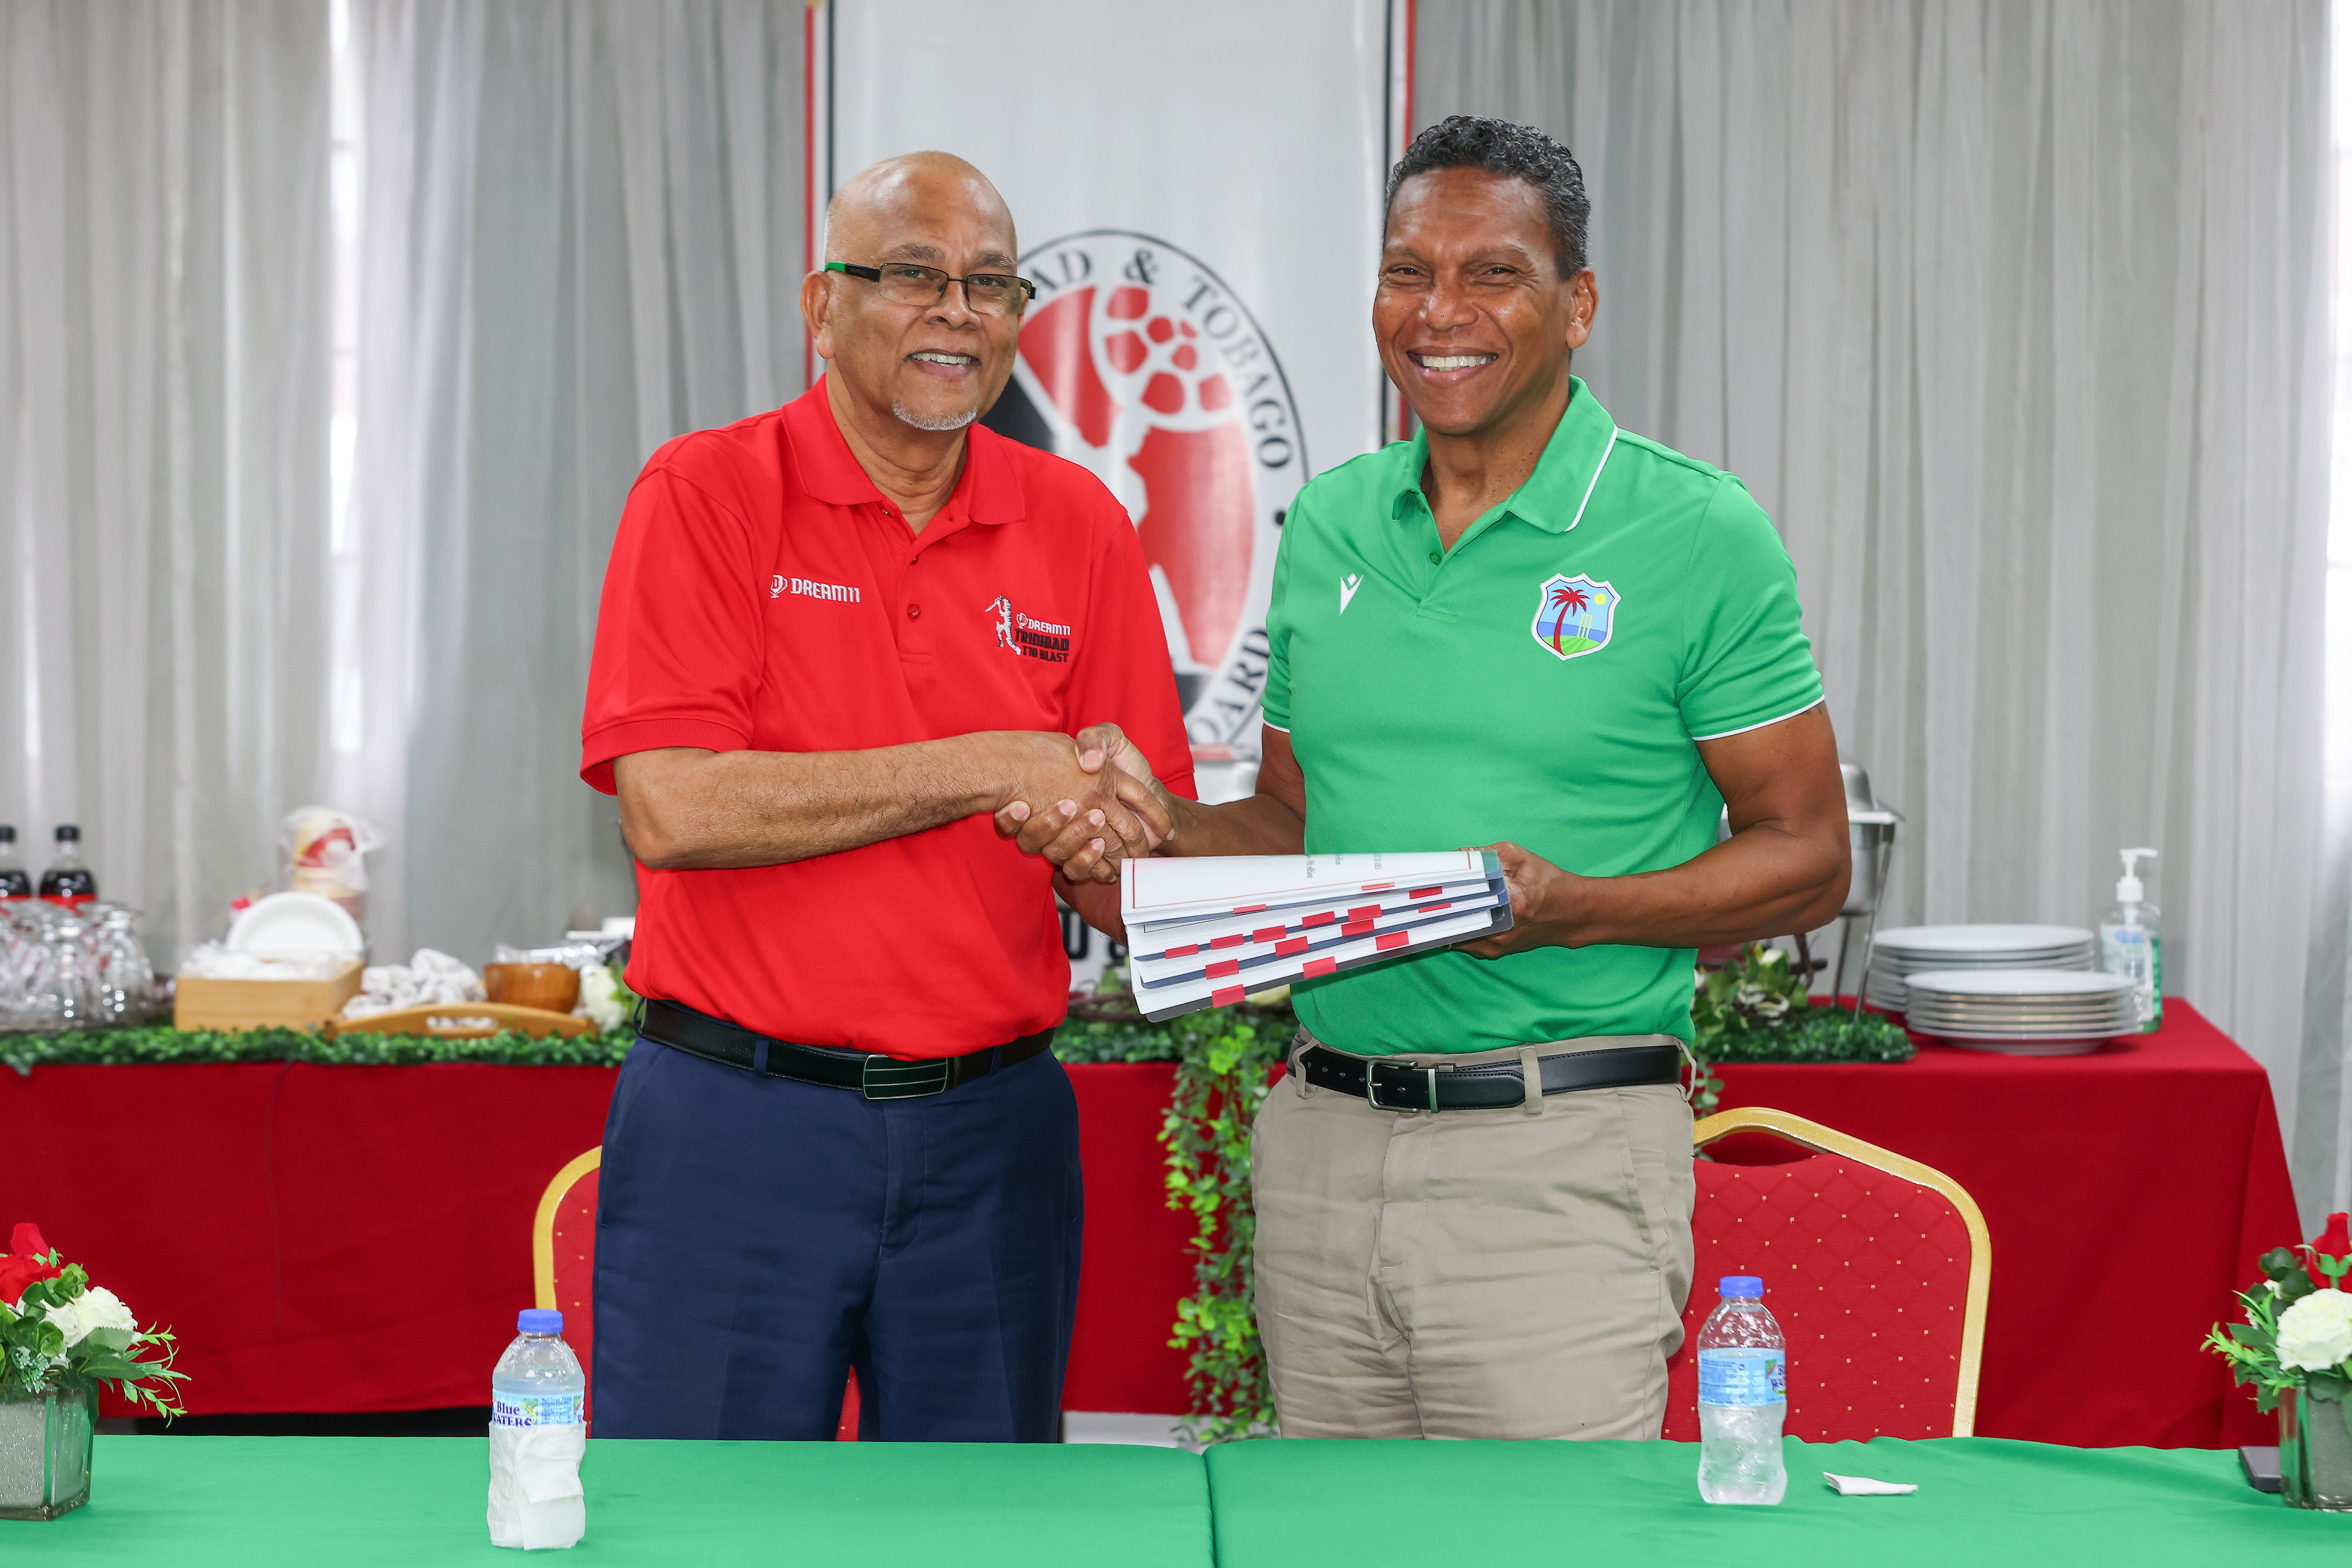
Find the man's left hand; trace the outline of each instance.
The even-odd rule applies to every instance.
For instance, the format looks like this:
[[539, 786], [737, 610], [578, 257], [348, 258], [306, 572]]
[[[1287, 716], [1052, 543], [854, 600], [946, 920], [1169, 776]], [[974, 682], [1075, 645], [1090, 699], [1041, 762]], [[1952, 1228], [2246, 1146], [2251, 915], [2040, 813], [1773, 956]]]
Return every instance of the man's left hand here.
[[1507, 841], [1484, 846], [1498, 854], [1509, 893], [1514, 922], [1511, 930], [1457, 944], [1458, 950], [1480, 958], [1493, 958], [1546, 946], [1579, 945], [1575, 912], [1580, 904], [1580, 885], [1587, 881], [1515, 844]]

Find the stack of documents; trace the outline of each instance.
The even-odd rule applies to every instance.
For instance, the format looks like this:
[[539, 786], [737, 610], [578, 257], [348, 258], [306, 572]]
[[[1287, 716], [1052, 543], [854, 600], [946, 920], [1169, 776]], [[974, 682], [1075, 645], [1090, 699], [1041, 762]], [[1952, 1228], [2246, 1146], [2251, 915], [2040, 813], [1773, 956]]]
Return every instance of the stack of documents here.
[[1121, 863], [1121, 893], [1134, 996], [1145, 1017], [1154, 1021], [1240, 1001], [1248, 993], [1470, 940], [1512, 927], [1509, 896], [1497, 857], [1490, 851], [1463, 850], [1424, 852], [1131, 859]]

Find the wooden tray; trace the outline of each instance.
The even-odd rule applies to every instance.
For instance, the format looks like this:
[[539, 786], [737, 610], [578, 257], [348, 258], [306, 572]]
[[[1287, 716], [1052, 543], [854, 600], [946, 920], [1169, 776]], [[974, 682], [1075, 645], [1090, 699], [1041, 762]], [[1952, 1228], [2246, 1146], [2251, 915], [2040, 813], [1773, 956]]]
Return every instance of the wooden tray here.
[[[510, 1004], [470, 1001], [457, 1003], [438, 1003], [376, 1014], [357, 1019], [334, 1019], [328, 1028], [331, 1034], [362, 1032], [426, 1035], [451, 1040], [488, 1038], [502, 1029], [513, 1029], [540, 1039], [551, 1035], [573, 1037], [597, 1032], [593, 1021], [569, 1014]], [[457, 1024], [457, 1020], [486, 1018], [497, 1021], [490, 1029]]]
[[331, 978], [310, 980], [281, 979], [226, 979], [183, 976], [177, 980], [173, 1020], [174, 1028], [184, 1030], [238, 1031], [260, 1028], [317, 1029], [330, 1022], [361, 987], [362, 965], [355, 959]]

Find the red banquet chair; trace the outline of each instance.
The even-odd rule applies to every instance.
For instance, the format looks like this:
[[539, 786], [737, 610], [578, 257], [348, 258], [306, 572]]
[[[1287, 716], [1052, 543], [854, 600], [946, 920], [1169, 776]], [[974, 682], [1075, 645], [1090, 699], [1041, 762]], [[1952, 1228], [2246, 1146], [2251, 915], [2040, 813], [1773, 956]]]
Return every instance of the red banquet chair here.
[[1696, 1342], [1725, 1274], [1760, 1275], [1767, 1304], [1786, 1334], [1790, 1369], [1787, 1432], [1811, 1441], [1972, 1435], [1990, 1275], [1990, 1236], [1978, 1206], [1960, 1186], [1938, 1171], [1786, 1112], [1745, 1107], [1706, 1117], [1693, 1129], [1696, 1149], [1738, 1131], [1769, 1134], [1811, 1152], [1790, 1163], [1757, 1166], [1698, 1160], [1694, 1228], [1696, 1265], [1682, 1350], [1670, 1364], [1665, 1438], [1697, 1440]]
[[[564, 1337], [584, 1367], [593, 1367], [593, 1281], [601, 1145], [572, 1159], [560, 1170], [542, 1194], [533, 1224], [532, 1249], [536, 1306], [561, 1311], [564, 1316]], [[859, 1413], [858, 1388], [854, 1375], [846, 1383], [836, 1440], [856, 1440]], [[588, 1404], [592, 1423], [593, 1386], [592, 1375]]]

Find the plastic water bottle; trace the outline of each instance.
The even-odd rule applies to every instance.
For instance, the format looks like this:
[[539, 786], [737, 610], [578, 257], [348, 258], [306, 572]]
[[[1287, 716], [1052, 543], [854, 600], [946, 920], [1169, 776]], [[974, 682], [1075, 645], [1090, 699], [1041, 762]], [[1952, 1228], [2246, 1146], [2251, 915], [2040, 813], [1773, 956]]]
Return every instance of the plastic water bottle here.
[[1786, 1405], [1785, 1341], [1781, 1331], [1762, 1301], [1762, 1281], [1754, 1276], [1726, 1276], [1719, 1282], [1719, 1302], [1700, 1331], [1697, 1346], [1702, 1448], [1698, 1475], [1699, 1494], [1708, 1503], [1775, 1505], [1782, 1500], [1787, 1483], [1781, 1440]]
[[585, 1449], [585, 1377], [574, 1354], [561, 1337], [562, 1313], [544, 1309], [520, 1312], [517, 1336], [499, 1360], [492, 1377], [493, 1414], [488, 1432], [490, 1473], [488, 1521], [493, 1546], [535, 1549], [572, 1547], [584, 1536], [584, 1497], [578, 1472]]

